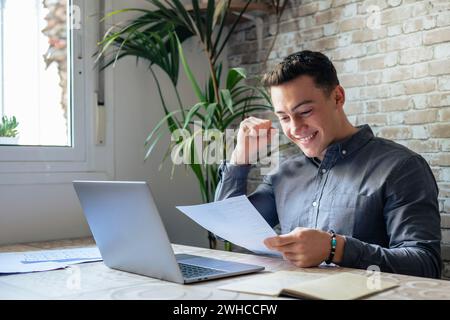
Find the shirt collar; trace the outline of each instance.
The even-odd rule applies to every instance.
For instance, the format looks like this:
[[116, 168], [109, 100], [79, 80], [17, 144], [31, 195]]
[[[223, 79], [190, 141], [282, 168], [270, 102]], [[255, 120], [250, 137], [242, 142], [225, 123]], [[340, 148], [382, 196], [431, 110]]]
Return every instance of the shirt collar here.
[[325, 155], [321, 164], [323, 166], [330, 167], [334, 165], [335, 161], [339, 158], [345, 158], [349, 156], [361, 148], [371, 140], [374, 136], [373, 132], [368, 124], [363, 125], [355, 127], [359, 129], [359, 130], [351, 136], [343, 140], [333, 143], [329, 145], [326, 151]]
[[359, 130], [351, 136], [343, 140], [334, 143], [329, 146], [326, 153], [330, 152], [334, 153], [338, 152], [339, 155], [343, 158], [347, 157], [361, 148], [367, 143], [374, 137], [373, 131], [371, 129], [369, 125], [365, 124], [363, 125], [355, 127], [359, 129]]

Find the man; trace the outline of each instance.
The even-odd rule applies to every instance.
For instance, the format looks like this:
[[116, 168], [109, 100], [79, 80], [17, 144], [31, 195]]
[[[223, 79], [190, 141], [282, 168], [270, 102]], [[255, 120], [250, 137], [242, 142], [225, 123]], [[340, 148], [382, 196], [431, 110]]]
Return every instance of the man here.
[[[264, 177], [264, 181], [248, 198], [271, 226], [281, 225], [281, 235], [266, 239], [264, 243], [269, 248], [281, 252], [285, 258], [299, 267], [310, 267], [318, 265], [325, 261], [345, 267], [362, 268], [378, 268], [382, 271], [428, 277], [439, 278], [442, 266], [440, 254], [440, 217], [438, 207], [438, 189], [432, 173], [426, 161], [418, 154], [392, 141], [376, 137], [368, 125], [353, 127], [344, 113], [345, 91], [339, 83], [335, 68], [329, 59], [319, 52], [303, 51], [289, 56], [263, 77], [263, 84], [269, 88], [275, 112], [280, 121], [283, 132], [303, 152], [284, 161], [275, 173]], [[271, 138], [271, 121], [250, 117], [240, 123], [236, 147], [232, 154], [230, 163], [223, 163], [219, 169], [220, 181], [216, 194], [216, 201], [246, 193], [246, 183], [251, 161], [263, 144]]]

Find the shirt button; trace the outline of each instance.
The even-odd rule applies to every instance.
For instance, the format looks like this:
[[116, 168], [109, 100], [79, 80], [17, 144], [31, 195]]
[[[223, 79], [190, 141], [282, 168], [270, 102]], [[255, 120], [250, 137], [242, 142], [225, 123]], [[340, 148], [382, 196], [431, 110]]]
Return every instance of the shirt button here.
[[313, 207], [316, 207], [317, 206], [317, 202], [315, 201], [312, 203]]
[[324, 175], [325, 174], [327, 170], [326, 169], [322, 169], [321, 171]]
[[342, 154], [344, 155], [348, 152], [346, 150], [342, 150]]

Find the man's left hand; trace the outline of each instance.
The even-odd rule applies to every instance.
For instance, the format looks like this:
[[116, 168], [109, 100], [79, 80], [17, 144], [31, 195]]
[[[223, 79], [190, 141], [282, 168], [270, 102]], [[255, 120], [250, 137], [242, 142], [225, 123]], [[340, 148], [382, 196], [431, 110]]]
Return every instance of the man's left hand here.
[[310, 267], [317, 266], [327, 259], [329, 256], [331, 248], [331, 235], [328, 233], [320, 230], [297, 227], [289, 233], [265, 239], [264, 244], [270, 249], [278, 251], [282, 253], [284, 258], [290, 261], [295, 265], [299, 267]]

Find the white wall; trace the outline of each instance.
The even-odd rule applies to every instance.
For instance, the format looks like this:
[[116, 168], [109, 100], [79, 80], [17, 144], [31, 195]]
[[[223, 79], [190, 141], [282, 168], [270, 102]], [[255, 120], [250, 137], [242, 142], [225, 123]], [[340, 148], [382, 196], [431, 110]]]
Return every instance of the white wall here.
[[[144, 163], [144, 141], [151, 128], [161, 119], [163, 113], [154, 82], [144, 61], [137, 66], [134, 58], [126, 58], [117, 63], [116, 67], [108, 72], [106, 99], [108, 116], [115, 129], [107, 134], [107, 142], [113, 155], [113, 175], [116, 180], [145, 180], [150, 183], [154, 196], [172, 242], [207, 247], [207, 232], [184, 216], [174, 207], [177, 205], [201, 203], [200, 193], [194, 176], [188, 168], [176, 167], [173, 179], [170, 180], [171, 162], [167, 161], [161, 171], [158, 169], [169, 138], [161, 142], [154, 155]], [[0, 183], [0, 244], [80, 237], [89, 235], [89, 231], [74, 191], [70, 183], [54, 183], [50, 184], [26, 183], [7, 185]], [[204, 57], [195, 39], [190, 39], [184, 47], [193, 72], [206, 79], [208, 68], [203, 63]], [[180, 90], [184, 103], [195, 103], [195, 97], [181, 68]], [[140, 6], [144, 1], [113, 0], [113, 9]], [[172, 90], [171, 85], [159, 70], [164, 92]], [[109, 177], [100, 174], [96, 177], [100, 179]], [[177, 101], [171, 95], [173, 104]]]

